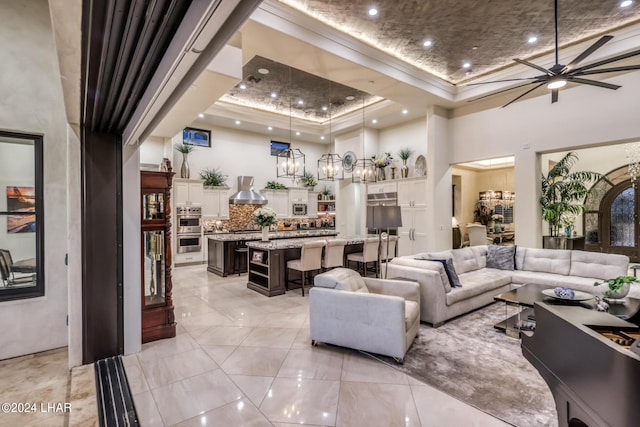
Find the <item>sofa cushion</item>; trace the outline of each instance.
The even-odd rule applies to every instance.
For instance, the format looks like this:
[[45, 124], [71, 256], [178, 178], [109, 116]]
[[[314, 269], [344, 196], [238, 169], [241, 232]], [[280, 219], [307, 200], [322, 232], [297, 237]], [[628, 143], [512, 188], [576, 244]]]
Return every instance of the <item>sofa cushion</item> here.
[[337, 268], [315, 276], [314, 281], [314, 285], [318, 287], [330, 288], [338, 290], [367, 293], [369, 292], [362, 277], [356, 271], [344, 268]]
[[409, 330], [412, 325], [414, 325], [418, 318], [419, 318], [420, 312], [419, 304], [414, 301], [405, 300], [405, 331]]
[[447, 275], [442, 263], [433, 260], [429, 258], [427, 253], [422, 253], [415, 257], [407, 256], [394, 258], [389, 262], [392, 264], [425, 269], [436, 271], [440, 274], [444, 289], [447, 293], [451, 291], [451, 286]]
[[569, 275], [571, 264], [571, 250], [542, 249], [532, 248], [527, 248], [524, 259], [523, 266], [523, 270], [528, 271], [542, 272]]
[[575, 250], [571, 252], [571, 262], [570, 275], [584, 277], [595, 278], [603, 280], [613, 278], [627, 274], [629, 259], [627, 256], [615, 254], [608, 254]]
[[596, 279], [594, 278], [590, 278], [560, 275], [551, 273], [524, 271], [514, 271], [512, 274], [512, 282], [515, 284], [537, 284], [550, 287], [548, 288], [563, 287], [568, 287], [577, 290], [594, 294], [598, 293], [597, 289], [593, 285]]
[[[487, 246], [475, 246], [473, 247], [468, 247], [457, 249], [451, 251], [455, 269], [458, 275], [471, 271], [477, 270], [486, 266], [486, 250]], [[436, 253], [429, 253], [430, 257], [435, 257]]]
[[446, 301], [447, 307], [460, 301], [475, 297], [479, 295], [511, 283], [511, 276], [508, 272], [501, 270], [489, 268], [485, 268], [481, 270], [460, 274], [460, 280], [463, 286], [462, 288], [454, 288], [450, 293], [446, 294]]
[[503, 246], [489, 245], [486, 260], [486, 264], [487, 268], [494, 268], [502, 270], [507, 270], [514, 271], [516, 246]]

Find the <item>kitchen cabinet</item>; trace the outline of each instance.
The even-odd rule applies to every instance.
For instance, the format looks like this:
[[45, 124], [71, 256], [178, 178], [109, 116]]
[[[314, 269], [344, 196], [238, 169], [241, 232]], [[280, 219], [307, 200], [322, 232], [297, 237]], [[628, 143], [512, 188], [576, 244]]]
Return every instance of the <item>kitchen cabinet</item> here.
[[398, 191], [397, 182], [378, 182], [376, 183], [372, 183], [367, 185], [367, 194], [386, 193], [394, 193]]
[[142, 343], [176, 336], [176, 327], [172, 297], [172, 276], [171, 239], [171, 191], [173, 172], [163, 172], [141, 171], [141, 196], [142, 200], [141, 219], [141, 267]]
[[398, 234], [399, 238], [398, 245], [398, 256], [403, 256], [416, 254], [427, 250], [427, 207], [401, 207], [402, 222], [403, 226], [398, 228]]
[[291, 204], [296, 203], [304, 203], [304, 204], [308, 203], [308, 190], [304, 189], [290, 189], [289, 192], [289, 200]]
[[307, 205], [308, 205], [307, 212], [307, 217], [312, 219], [316, 219], [318, 215], [318, 204], [319, 202], [317, 198], [318, 194], [318, 192], [308, 192]]
[[203, 190], [202, 207], [202, 214], [204, 218], [211, 219], [229, 219], [229, 187], [221, 187], [219, 188], [207, 188]]
[[203, 180], [187, 179], [175, 179], [173, 185], [174, 201], [176, 205], [201, 205], [203, 202]]
[[277, 218], [288, 218], [290, 215], [290, 207], [288, 190], [262, 190], [261, 193], [266, 197], [268, 201], [267, 206], [275, 211]]
[[427, 207], [427, 182], [426, 178], [420, 178], [418, 179], [402, 180], [397, 183], [397, 189], [398, 205], [402, 207]]

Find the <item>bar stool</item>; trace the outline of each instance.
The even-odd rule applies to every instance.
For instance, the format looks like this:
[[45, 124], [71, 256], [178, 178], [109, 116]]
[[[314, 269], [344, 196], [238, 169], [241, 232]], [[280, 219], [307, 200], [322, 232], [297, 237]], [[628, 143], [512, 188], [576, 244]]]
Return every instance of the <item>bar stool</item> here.
[[344, 249], [348, 241], [344, 239], [328, 239], [326, 242], [326, 246], [324, 256], [322, 260], [321, 265], [324, 270], [337, 267], [342, 267], [344, 260]]
[[238, 241], [236, 248], [234, 250], [234, 258], [233, 262], [234, 268], [233, 273], [237, 272], [239, 277], [241, 274], [241, 270], [242, 262], [247, 263], [249, 249], [246, 245], [246, 242], [242, 240], [243, 241]]
[[293, 260], [287, 261], [287, 267], [285, 281], [287, 291], [288, 289], [288, 282], [297, 282], [297, 280], [289, 280], [289, 270], [296, 270], [300, 272], [302, 277], [301, 278], [302, 296], [304, 296], [305, 277], [307, 272], [321, 269], [322, 250], [325, 245], [326, 241], [319, 241], [303, 243], [301, 251], [301, 258]]
[[347, 266], [349, 265], [349, 261], [358, 263], [358, 271], [361, 264], [362, 268], [362, 275], [366, 277], [366, 267], [369, 262], [377, 262], [378, 258], [378, 248], [379, 250], [378, 242], [379, 244], [378, 237], [369, 237], [364, 239], [363, 246], [363, 251], [358, 253], [352, 253], [347, 255]]

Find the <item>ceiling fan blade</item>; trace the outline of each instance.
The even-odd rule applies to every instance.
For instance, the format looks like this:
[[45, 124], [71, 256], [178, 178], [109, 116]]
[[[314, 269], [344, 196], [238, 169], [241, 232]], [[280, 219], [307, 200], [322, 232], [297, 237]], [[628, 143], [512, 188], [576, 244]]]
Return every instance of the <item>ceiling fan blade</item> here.
[[609, 89], [615, 90], [621, 87], [622, 86], [607, 83], [574, 77], [571, 76], [566, 79], [569, 81], [577, 83], [590, 85]]
[[542, 79], [547, 77], [547, 75], [539, 75], [541, 76], [537, 76], [526, 78], [518, 78], [510, 79], [496, 80], [484, 82], [473, 83], [469, 83], [465, 84], [465, 86], [469, 86], [486, 84], [504, 82], [516, 81], [533, 80], [537, 80]]
[[558, 89], [553, 89], [552, 92], [552, 99], [551, 103], [556, 103], [558, 101], [558, 97], [559, 91]]
[[546, 83], [544, 81], [533, 88], [525, 92], [506, 104], [499, 108], [504, 108], [511, 104], [515, 102], [529, 93], [533, 91]]
[[576, 73], [594, 68], [599, 66], [604, 65], [621, 60], [635, 56], [640, 55], [640, 49], [633, 51], [600, 61], [584, 66], [575, 69], [570, 72], [575, 75]]
[[522, 59], [514, 58], [513, 60], [524, 65], [526, 65], [533, 68], [538, 70], [550, 76], [554, 75], [551, 71], [546, 69], [542, 67]]
[[590, 75], [602, 73], [617, 72], [623, 71], [640, 70], [640, 65], [634, 65], [630, 66], [614, 67], [610, 68], [593, 70], [589, 71], [571, 72], [570, 75], [580, 75], [578, 76], [586, 75]]
[[565, 74], [573, 69], [573, 67], [582, 61], [614, 37], [606, 34], [579, 55], [572, 61], [563, 68], [561, 73]]
[[535, 82], [531, 82], [519, 85], [514, 87], [501, 90], [497, 92], [493, 92], [489, 94], [476, 98], [470, 100], [467, 102], [470, 102], [478, 100], [492, 96], [505, 92], [515, 89], [530, 85], [539, 82], [537, 81], [533, 81]]

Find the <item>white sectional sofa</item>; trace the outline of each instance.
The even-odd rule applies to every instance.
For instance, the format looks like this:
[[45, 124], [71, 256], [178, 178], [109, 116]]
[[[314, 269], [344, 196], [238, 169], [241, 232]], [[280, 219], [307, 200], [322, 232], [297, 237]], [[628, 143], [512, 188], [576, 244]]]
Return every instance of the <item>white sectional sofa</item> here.
[[[600, 295], [602, 291], [594, 286], [594, 282], [627, 274], [629, 260], [628, 256], [571, 250], [559, 250], [516, 247], [513, 270], [505, 269], [487, 268], [487, 256], [489, 245], [463, 248], [434, 253], [422, 253], [414, 255], [394, 258], [387, 266], [389, 278], [403, 278], [417, 281], [420, 285], [420, 320], [432, 324], [437, 327], [452, 318], [491, 303], [495, 295], [525, 284], [535, 283], [552, 287], [561, 286]], [[451, 258], [462, 287], [452, 287], [442, 262], [426, 260], [427, 258], [440, 259]], [[632, 286], [631, 296], [640, 297], [640, 290]]]

